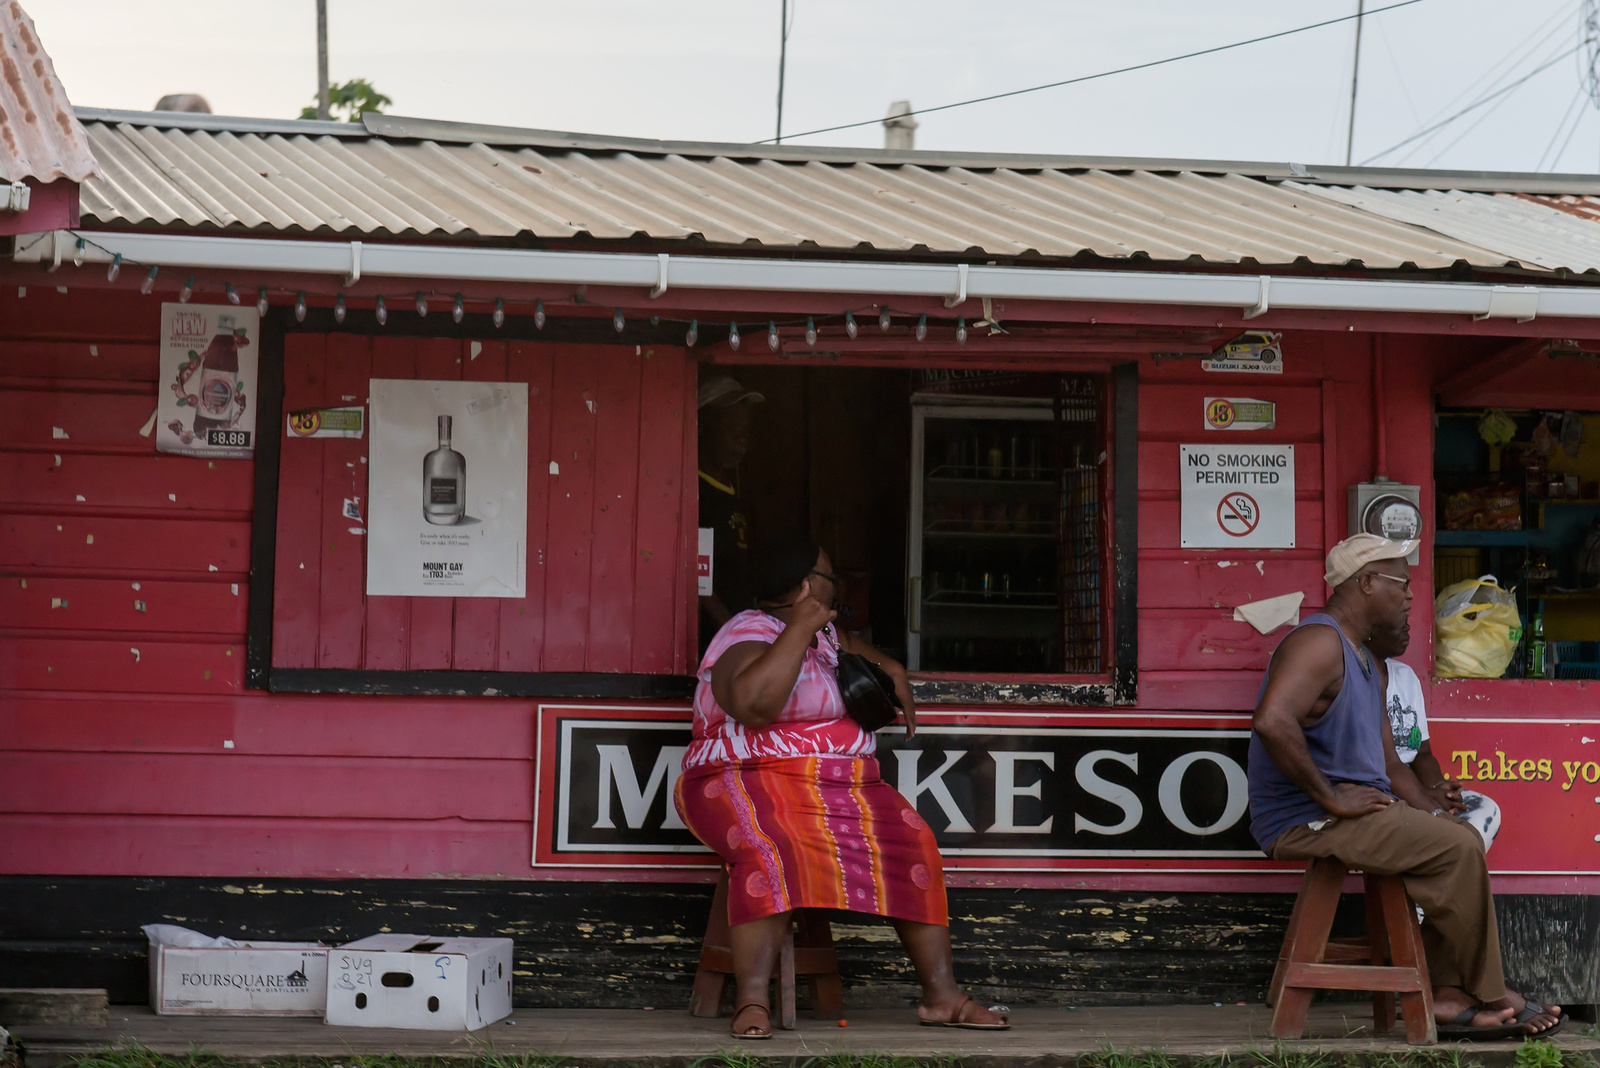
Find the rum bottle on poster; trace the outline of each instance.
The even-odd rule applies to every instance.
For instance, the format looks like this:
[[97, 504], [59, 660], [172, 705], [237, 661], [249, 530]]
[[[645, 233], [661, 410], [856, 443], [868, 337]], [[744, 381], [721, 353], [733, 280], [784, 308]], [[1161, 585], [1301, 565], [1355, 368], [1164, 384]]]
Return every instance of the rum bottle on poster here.
[[465, 516], [465, 461], [463, 456], [451, 448], [453, 417], [441, 414], [438, 418], [438, 447], [425, 456], [423, 471], [423, 512], [428, 523], [436, 525], [456, 525]]
[[196, 408], [193, 426], [194, 436], [202, 441], [209, 441], [209, 431], [230, 429], [237, 424], [243, 411], [244, 399], [239, 390], [239, 372], [238, 349], [250, 343], [243, 330], [235, 330], [232, 316], [219, 316], [217, 333], [201, 356], [198, 386], [189, 393]]

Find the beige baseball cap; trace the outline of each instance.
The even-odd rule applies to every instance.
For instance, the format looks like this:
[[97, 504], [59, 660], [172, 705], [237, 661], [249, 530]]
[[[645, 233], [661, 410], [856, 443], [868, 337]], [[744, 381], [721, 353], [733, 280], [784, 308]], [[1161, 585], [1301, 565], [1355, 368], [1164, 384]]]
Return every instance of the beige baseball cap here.
[[1327, 552], [1325, 579], [1330, 586], [1336, 588], [1358, 573], [1365, 566], [1373, 562], [1407, 557], [1417, 549], [1419, 544], [1417, 540], [1399, 541], [1368, 533], [1358, 533], [1338, 543]]

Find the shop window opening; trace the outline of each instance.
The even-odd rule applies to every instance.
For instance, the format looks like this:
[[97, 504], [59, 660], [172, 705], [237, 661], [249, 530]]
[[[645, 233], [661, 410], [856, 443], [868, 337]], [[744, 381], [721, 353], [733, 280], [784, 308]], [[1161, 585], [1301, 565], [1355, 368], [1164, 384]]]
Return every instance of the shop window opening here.
[[1491, 574], [1514, 596], [1521, 626], [1512, 632], [1513, 653], [1501, 678], [1600, 679], [1600, 413], [1529, 410], [1440, 409], [1437, 413], [1435, 464], [1438, 510], [1434, 558], [1434, 595], [1452, 585]]
[[[830, 554], [844, 587], [839, 624], [902, 660], [925, 681], [988, 676], [1105, 678], [1110, 670], [1108, 382], [1106, 375], [830, 367], [708, 366], [700, 370], [703, 385], [712, 375], [733, 375], [744, 390], [759, 393], [735, 487], [753, 544], [785, 523], [807, 529]], [[702, 501], [712, 489], [702, 468]]]

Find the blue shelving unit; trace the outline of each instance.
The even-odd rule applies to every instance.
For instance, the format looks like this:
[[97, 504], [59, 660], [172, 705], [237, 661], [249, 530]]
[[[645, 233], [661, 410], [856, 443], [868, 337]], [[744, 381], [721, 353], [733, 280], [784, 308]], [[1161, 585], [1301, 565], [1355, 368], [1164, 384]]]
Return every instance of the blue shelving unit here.
[[1529, 531], [1491, 531], [1469, 530], [1458, 531], [1440, 530], [1435, 534], [1435, 544], [1441, 546], [1498, 547], [1526, 547], [1529, 543]]

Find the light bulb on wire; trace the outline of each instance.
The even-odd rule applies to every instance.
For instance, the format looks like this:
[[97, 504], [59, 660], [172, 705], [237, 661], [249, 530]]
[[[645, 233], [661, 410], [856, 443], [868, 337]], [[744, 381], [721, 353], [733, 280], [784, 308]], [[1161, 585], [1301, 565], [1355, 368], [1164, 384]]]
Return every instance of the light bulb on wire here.
[[685, 334], [685, 343], [686, 347], [692, 348], [697, 344], [698, 338], [698, 324], [697, 320], [692, 320]]
[[615, 309], [612, 321], [614, 331], [621, 333], [624, 329], [626, 324], [622, 309], [619, 307]]
[[256, 308], [259, 315], [265, 316], [269, 309], [268, 293], [266, 287], [260, 287], [258, 290], [258, 298], [256, 304]]
[[880, 311], [878, 322], [881, 331], [886, 332], [891, 328], [891, 322], [890, 311], [887, 306], [883, 306]]
[[86, 248], [86, 239], [79, 237], [76, 242], [73, 263], [74, 267], [81, 267], [84, 261], [84, 256]]
[[304, 322], [307, 310], [306, 296], [304, 291], [300, 291], [297, 295], [296, 301], [294, 309], [295, 318], [297, 322]]
[[503, 327], [506, 318], [503, 301], [500, 297], [496, 299], [492, 315], [493, 324], [497, 329]]
[[536, 303], [533, 320], [536, 329], [541, 330], [544, 328], [546, 321], [546, 316], [543, 304], [540, 298]]
[[808, 317], [805, 334], [805, 341], [808, 346], [815, 346], [818, 335], [813, 317]]
[[958, 324], [955, 333], [955, 339], [958, 344], [965, 344], [967, 337], [967, 329], [964, 317], [958, 319]]
[[767, 342], [770, 350], [776, 352], [780, 346], [780, 338], [774, 321], [769, 321], [769, 328], [767, 338]]
[[195, 278], [189, 275], [179, 293], [179, 303], [188, 303], [193, 294]]
[[336, 323], [343, 324], [345, 320], [347, 311], [345, 300], [342, 294], [336, 296], [334, 308], [334, 316]]
[[107, 271], [107, 278], [108, 282], [114, 282], [119, 274], [123, 257], [121, 253], [116, 253]]
[[148, 295], [153, 289], [159, 270], [157, 266], [152, 266], [141, 284], [140, 288], [141, 294]]
[[241, 303], [239, 295], [237, 291], [231, 283], [225, 283], [225, 297], [230, 304], [237, 305]]
[[462, 294], [456, 294], [452, 311], [452, 318], [455, 323], [462, 323], [464, 316], [464, 306]]
[[921, 341], [925, 340], [927, 335], [927, 317], [925, 313], [920, 315], [914, 334], [916, 340]]
[[425, 318], [428, 313], [428, 305], [424, 294], [419, 290], [416, 295], [416, 311], [419, 317]]
[[853, 340], [857, 338], [858, 334], [858, 326], [851, 312], [847, 312], [845, 319], [845, 329], [848, 337]]
[[739, 350], [741, 342], [737, 321], [730, 324], [728, 343], [731, 349], [735, 351]]
[[380, 326], [387, 324], [388, 314], [384, 297], [380, 295], [377, 298], [375, 314], [377, 321]]

